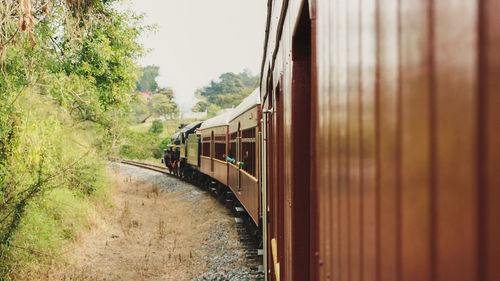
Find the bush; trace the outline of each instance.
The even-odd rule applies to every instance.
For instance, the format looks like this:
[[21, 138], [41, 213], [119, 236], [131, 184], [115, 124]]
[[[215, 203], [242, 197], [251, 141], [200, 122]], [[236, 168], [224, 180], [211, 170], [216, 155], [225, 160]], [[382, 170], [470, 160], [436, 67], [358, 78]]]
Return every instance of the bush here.
[[158, 145], [161, 140], [159, 136], [148, 133], [140, 132], [136, 132], [128, 131], [126, 135], [126, 143], [120, 147], [119, 155], [121, 158], [142, 160], [154, 158], [159, 159], [162, 155], [158, 156], [160, 153]]
[[149, 130], [149, 133], [156, 135], [158, 135], [162, 133], [163, 131], [163, 124], [161, 120], [154, 120], [152, 123], [152, 125]]
[[62, 246], [67, 242], [74, 240], [89, 222], [91, 203], [97, 195], [100, 201], [108, 198], [105, 163], [93, 144], [95, 137], [87, 125], [74, 122], [65, 111], [52, 104], [48, 98], [35, 95], [19, 97], [20, 105], [17, 112], [24, 117], [15, 121], [10, 142], [11, 146], [0, 162], [0, 170], [5, 172], [0, 179], [0, 198], [5, 203], [0, 208], [0, 216], [6, 220], [0, 226], [0, 255], [0, 280], [30, 280], [30, 274], [54, 262], [53, 257], [58, 257]]
[[5, 275], [12, 280], [36, 280], [40, 275], [40, 271], [44, 271], [43, 265], [48, 265], [65, 259], [60, 250], [69, 242], [79, 239], [88, 228], [94, 223], [93, 218], [97, 216], [97, 211], [92, 201], [92, 197], [86, 197], [80, 196], [77, 192], [62, 188], [56, 188], [46, 193], [44, 197], [31, 202], [26, 208], [26, 214], [23, 218], [18, 230], [12, 238], [12, 245], [7, 253], [4, 263], [9, 265], [8, 268], [3, 268]]
[[171, 142], [171, 141], [170, 137], [166, 137], [168, 138], [163, 139], [159, 146], [160, 151], [162, 151], [163, 152]]

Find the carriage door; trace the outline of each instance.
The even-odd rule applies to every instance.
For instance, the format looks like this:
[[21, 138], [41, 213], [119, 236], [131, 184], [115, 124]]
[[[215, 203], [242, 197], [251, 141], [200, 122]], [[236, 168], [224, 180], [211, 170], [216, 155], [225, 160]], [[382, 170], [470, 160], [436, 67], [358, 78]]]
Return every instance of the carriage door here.
[[240, 189], [240, 168], [239, 161], [241, 161], [242, 157], [240, 154], [241, 154], [241, 125], [242, 124], [238, 123], [237, 140], [237, 146], [236, 159], [235, 163], [236, 163], [238, 169], [237, 176], [237, 187], [239, 191]]
[[283, 92], [282, 85], [283, 77], [280, 77], [279, 83], [275, 90], [274, 96], [276, 108], [275, 129], [276, 136], [275, 141], [276, 165], [274, 165], [275, 171], [275, 177], [276, 181], [275, 184], [277, 215], [278, 216], [277, 223], [278, 223], [277, 232], [278, 242], [277, 240], [278, 250], [278, 258], [282, 266], [280, 268], [280, 275], [283, 276], [281, 280], [286, 280], [286, 276], [284, 276], [284, 260], [285, 256], [284, 252], [285, 248], [285, 231], [284, 218], [285, 204], [284, 183], [285, 179], [284, 154], [284, 121], [283, 98]]
[[269, 264], [270, 280], [286, 280], [283, 277], [284, 251], [284, 195], [284, 171], [283, 128], [283, 118], [282, 77], [280, 77], [279, 82], [274, 90], [270, 84], [269, 97], [269, 107], [272, 113], [268, 115], [268, 124], [267, 145], [268, 147], [267, 160], [268, 189], [267, 187], [269, 216], [268, 227], [268, 237], [270, 243], [268, 247], [269, 255]]
[[211, 134], [211, 143], [210, 148], [211, 152], [210, 156], [211, 162], [210, 160], [211, 166], [211, 172], [215, 171], [214, 170], [214, 160], [213, 160], [215, 152], [215, 146], [214, 135], [214, 131], [212, 131]]
[[267, 83], [272, 86], [267, 89], [267, 114], [265, 115], [266, 125], [265, 139], [264, 144], [266, 147], [266, 157], [262, 160], [266, 162], [266, 169], [264, 175], [266, 178], [266, 196], [267, 200], [263, 202], [266, 209], [266, 232], [267, 238], [265, 242], [267, 246], [267, 269], [266, 274], [271, 273], [267, 280], [274, 280], [273, 256], [271, 241], [274, 237], [276, 223], [274, 223], [275, 213], [273, 201], [273, 180], [272, 173], [273, 169], [272, 167], [273, 163], [272, 159], [273, 155], [273, 116], [272, 112], [273, 108], [272, 85], [272, 81]]
[[311, 152], [311, 137], [314, 133], [311, 129], [311, 23], [307, 0], [302, 8], [300, 18], [293, 36], [292, 55], [293, 64], [292, 73], [291, 116], [291, 154], [291, 193], [287, 197], [291, 199], [290, 213], [291, 221], [291, 236], [287, 237], [291, 244], [286, 248], [291, 249], [292, 260], [287, 269], [287, 273], [292, 276], [294, 280], [308, 280], [310, 276], [309, 266], [310, 248], [310, 224], [310, 193], [314, 191], [311, 189], [310, 172], [311, 156], [315, 156]]

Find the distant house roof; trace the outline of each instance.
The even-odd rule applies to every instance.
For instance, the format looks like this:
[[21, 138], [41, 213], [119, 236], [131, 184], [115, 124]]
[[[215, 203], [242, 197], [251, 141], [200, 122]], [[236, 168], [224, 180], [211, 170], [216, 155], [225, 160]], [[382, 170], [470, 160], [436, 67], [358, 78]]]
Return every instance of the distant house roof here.
[[141, 117], [141, 123], [145, 123], [152, 115], [153, 114], [149, 114], [149, 115]]
[[[149, 114], [141, 116], [140, 119], [141, 119], [141, 123], [145, 123], [153, 120], [160, 119], [161, 119], [161, 116], [157, 115], [159, 114], [154, 113], [153, 114]], [[163, 118], [162, 121], [164, 121]]]
[[142, 92], [137, 95], [140, 96], [141, 96], [148, 99], [151, 98], [152, 98], [153, 94], [146, 92]]

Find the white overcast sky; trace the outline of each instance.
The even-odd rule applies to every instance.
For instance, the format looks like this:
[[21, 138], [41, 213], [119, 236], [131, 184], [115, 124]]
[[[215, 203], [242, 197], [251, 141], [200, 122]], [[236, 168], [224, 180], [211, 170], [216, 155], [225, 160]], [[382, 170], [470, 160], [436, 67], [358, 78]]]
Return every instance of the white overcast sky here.
[[198, 88], [205, 86], [224, 72], [242, 72], [246, 67], [255, 74], [259, 73], [263, 48], [265, 28], [267, 1], [263, 0], [125, 0], [125, 6], [137, 12], [144, 13], [146, 24], [154, 23], [158, 25], [158, 32], [145, 36], [141, 40], [145, 47], [153, 50], [138, 62], [143, 65], [160, 65], [160, 76], [157, 81], [161, 87], [173, 87], [177, 102], [184, 111], [195, 104], [194, 91]]

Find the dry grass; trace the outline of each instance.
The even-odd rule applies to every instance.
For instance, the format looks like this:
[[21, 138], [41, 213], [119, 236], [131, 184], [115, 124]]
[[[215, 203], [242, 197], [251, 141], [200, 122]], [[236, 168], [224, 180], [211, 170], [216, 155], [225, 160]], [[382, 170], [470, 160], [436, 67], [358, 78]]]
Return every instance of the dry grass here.
[[202, 243], [211, 227], [222, 219], [228, 219], [225, 215], [225, 209], [208, 195], [203, 195], [198, 202], [189, 202], [179, 198], [179, 194], [162, 193], [159, 187], [143, 182], [136, 182], [127, 177], [115, 175], [116, 187], [113, 193], [114, 208], [106, 209], [103, 218], [94, 230], [81, 240], [78, 245], [71, 250], [71, 258], [73, 266], [64, 266], [46, 273], [40, 280], [188, 280], [205, 270], [204, 265], [200, 258], [207, 254], [201, 250]]

